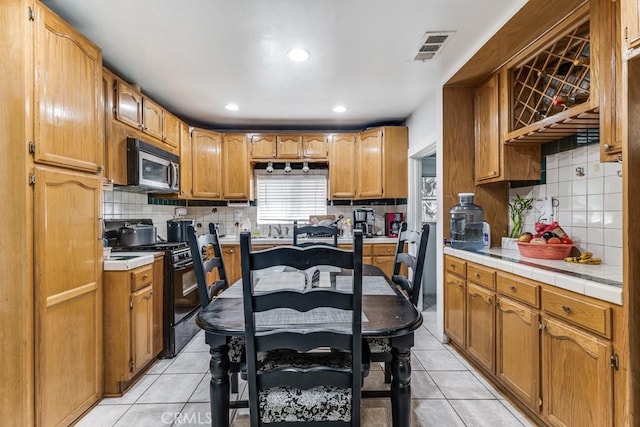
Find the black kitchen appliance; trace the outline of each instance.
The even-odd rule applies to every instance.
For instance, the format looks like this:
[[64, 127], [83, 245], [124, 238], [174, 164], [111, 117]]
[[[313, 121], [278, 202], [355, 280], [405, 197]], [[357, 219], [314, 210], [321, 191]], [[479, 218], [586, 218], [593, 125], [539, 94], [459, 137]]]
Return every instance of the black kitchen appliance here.
[[141, 140], [135, 138], [127, 137], [127, 187], [128, 191], [150, 193], [177, 193], [179, 190], [179, 157]]
[[371, 237], [375, 235], [374, 228], [375, 221], [374, 216], [374, 210], [371, 208], [355, 208], [354, 211], [354, 230], [362, 230], [364, 237]]
[[120, 220], [104, 220], [104, 236], [108, 241], [114, 252], [164, 252], [163, 301], [163, 315], [162, 319], [163, 339], [163, 350], [160, 355], [161, 358], [172, 358], [183, 348], [200, 329], [195, 323], [195, 317], [200, 307], [197, 283], [190, 250], [187, 242], [156, 242], [155, 235], [153, 240], [132, 246], [122, 245], [119, 239], [119, 230], [126, 224], [153, 225], [152, 219], [144, 219]]
[[187, 219], [175, 218], [167, 221], [167, 240], [170, 242], [188, 242], [187, 237], [187, 230], [188, 226], [195, 227], [195, 220], [191, 219]]
[[404, 213], [398, 212], [394, 212], [390, 213], [385, 213], [385, 235], [388, 237], [398, 237], [400, 230], [401, 223], [404, 221]]

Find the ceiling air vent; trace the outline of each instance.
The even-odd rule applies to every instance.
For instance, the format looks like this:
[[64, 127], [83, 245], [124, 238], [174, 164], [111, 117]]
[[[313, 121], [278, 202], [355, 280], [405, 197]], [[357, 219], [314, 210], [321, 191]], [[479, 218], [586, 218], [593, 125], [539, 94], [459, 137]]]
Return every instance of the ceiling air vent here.
[[453, 31], [441, 31], [437, 32], [427, 32], [422, 39], [417, 53], [413, 59], [417, 61], [423, 61], [431, 59], [441, 52], [448, 41], [455, 32]]

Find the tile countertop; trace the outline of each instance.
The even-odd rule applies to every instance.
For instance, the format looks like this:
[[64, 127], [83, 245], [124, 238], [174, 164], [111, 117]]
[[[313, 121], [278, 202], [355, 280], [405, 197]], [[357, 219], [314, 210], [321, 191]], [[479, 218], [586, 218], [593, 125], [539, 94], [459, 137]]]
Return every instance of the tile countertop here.
[[112, 252], [110, 258], [104, 260], [103, 271], [125, 271], [129, 270], [153, 263], [154, 262], [155, 252]]
[[622, 279], [623, 271], [621, 266], [602, 265], [587, 265], [568, 263], [562, 260], [547, 260], [522, 257], [517, 249], [504, 249], [496, 247], [479, 251], [469, 251], [444, 247], [444, 253], [473, 262], [491, 267], [581, 294], [616, 304], [622, 305]]
[[[281, 244], [283, 245], [292, 244], [292, 237], [277, 238], [263, 237], [252, 237], [252, 244], [256, 245], [267, 244]], [[363, 244], [386, 243], [397, 243], [397, 238], [393, 237], [393, 238], [379, 236], [370, 238], [365, 237], [363, 240]], [[239, 244], [239, 236], [225, 236], [220, 238], [221, 244]], [[353, 242], [352, 238], [344, 238], [340, 237], [337, 242], [340, 244], [348, 244]], [[304, 241], [305, 238], [300, 238], [300, 241]]]

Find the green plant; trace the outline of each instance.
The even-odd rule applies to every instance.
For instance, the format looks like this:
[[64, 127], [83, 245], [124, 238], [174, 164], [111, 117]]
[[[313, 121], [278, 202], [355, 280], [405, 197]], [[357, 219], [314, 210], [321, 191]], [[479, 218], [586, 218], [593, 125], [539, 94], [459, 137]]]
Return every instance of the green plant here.
[[516, 198], [508, 204], [510, 217], [513, 227], [510, 233], [509, 237], [513, 238], [517, 238], [522, 234], [523, 220], [524, 212], [532, 207], [535, 198], [524, 198], [516, 194]]

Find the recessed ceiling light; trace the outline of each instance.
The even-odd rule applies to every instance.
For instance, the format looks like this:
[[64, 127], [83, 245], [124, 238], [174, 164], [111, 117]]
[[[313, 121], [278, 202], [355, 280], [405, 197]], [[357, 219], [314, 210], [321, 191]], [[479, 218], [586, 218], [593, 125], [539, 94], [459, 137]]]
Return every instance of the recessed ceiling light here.
[[233, 103], [229, 103], [224, 106], [224, 107], [226, 110], [233, 111], [238, 111], [239, 109], [238, 105]]
[[342, 113], [346, 111], [346, 108], [342, 105], [337, 105], [333, 108], [333, 112], [338, 113]]
[[309, 52], [307, 50], [299, 48], [293, 48], [287, 52], [287, 55], [289, 59], [295, 62], [302, 62], [308, 60], [310, 56]]

